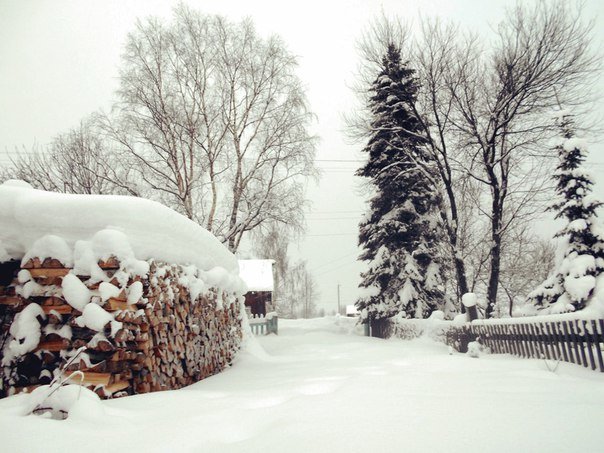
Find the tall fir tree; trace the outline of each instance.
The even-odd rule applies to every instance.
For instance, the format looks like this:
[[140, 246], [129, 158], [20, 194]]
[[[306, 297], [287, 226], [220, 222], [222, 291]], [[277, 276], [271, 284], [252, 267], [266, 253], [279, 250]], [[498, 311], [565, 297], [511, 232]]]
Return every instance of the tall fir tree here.
[[595, 293], [597, 279], [604, 271], [604, 234], [598, 222], [597, 209], [603, 204], [591, 196], [593, 182], [590, 177], [582, 168], [586, 155], [586, 147], [583, 141], [575, 136], [575, 129], [570, 115], [560, 115], [561, 142], [555, 147], [559, 158], [559, 164], [555, 173], [557, 199], [550, 209], [556, 211], [556, 218], [566, 219], [566, 225], [555, 236], [565, 238], [566, 244], [564, 258], [547, 280], [529, 295], [529, 301], [544, 313], [559, 313], [584, 309]]
[[369, 212], [360, 225], [359, 243], [363, 250], [360, 259], [367, 263], [369, 269], [361, 274], [363, 293], [356, 303], [364, 322], [371, 322], [400, 314], [409, 318], [426, 318], [445, 301], [437, 247], [440, 237], [437, 211], [439, 204], [438, 192], [432, 183], [432, 168], [428, 153], [424, 149], [425, 139], [421, 134], [419, 121], [413, 113], [418, 88], [414, 73], [401, 62], [400, 48], [390, 44], [382, 61], [382, 69], [370, 89], [371, 135], [364, 150], [368, 155], [367, 163], [357, 171], [357, 175], [368, 178], [375, 192], [370, 201]]

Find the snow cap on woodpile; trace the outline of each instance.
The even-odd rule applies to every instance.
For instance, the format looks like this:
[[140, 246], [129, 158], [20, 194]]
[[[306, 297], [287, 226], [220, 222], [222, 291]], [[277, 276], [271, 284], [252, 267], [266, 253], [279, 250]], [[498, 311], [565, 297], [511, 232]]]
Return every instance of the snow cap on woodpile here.
[[55, 235], [52, 241], [42, 241], [53, 245], [54, 253], [60, 248], [59, 238], [65, 241], [69, 249], [73, 249], [77, 241], [88, 241], [101, 231], [109, 229], [123, 233], [137, 259], [142, 260], [152, 259], [175, 264], [191, 264], [205, 272], [219, 267], [236, 276], [238, 269], [237, 259], [215, 236], [191, 220], [161, 204], [144, 198], [112, 195], [85, 195], [63, 194], [33, 189], [27, 182], [12, 180], [0, 184], [0, 254], [5, 262], [8, 258], [21, 259], [36, 245], [38, 252], [43, 253], [36, 242], [44, 236]]
[[239, 276], [246, 284], [249, 291], [274, 291], [273, 268], [274, 260], [262, 259], [252, 259], [250, 260], [239, 260]]

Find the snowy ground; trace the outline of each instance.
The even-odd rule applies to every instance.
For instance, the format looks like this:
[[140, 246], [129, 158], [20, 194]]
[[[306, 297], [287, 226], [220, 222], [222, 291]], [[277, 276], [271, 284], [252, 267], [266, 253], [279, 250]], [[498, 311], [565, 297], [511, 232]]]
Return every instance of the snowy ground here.
[[459, 354], [450, 355], [447, 347], [422, 339], [409, 342], [394, 340], [386, 341], [358, 336], [349, 320], [326, 318], [306, 321], [280, 321], [280, 335], [260, 338], [258, 344], [250, 343], [230, 370], [182, 390], [129, 397], [97, 404], [88, 414], [77, 414], [65, 421], [49, 420], [34, 416], [16, 416], [21, 396], [0, 401], [0, 450], [8, 452], [234, 452], [549, 452], [604, 451], [604, 435], [601, 428], [604, 403], [604, 375], [562, 363], [554, 374], [543, 361], [518, 359], [507, 356], [485, 356], [475, 359]]

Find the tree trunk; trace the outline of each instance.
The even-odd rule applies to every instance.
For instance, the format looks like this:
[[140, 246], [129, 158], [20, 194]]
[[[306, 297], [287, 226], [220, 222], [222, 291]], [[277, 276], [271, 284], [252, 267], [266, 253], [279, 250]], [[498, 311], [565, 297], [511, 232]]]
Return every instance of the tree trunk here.
[[242, 156], [240, 148], [240, 143], [235, 139], [235, 147], [237, 155], [237, 170], [234, 183], [233, 184], [233, 202], [229, 224], [229, 228], [228, 247], [230, 251], [234, 253], [237, 247], [236, 238], [236, 230], [239, 206], [241, 199], [242, 189], [241, 185], [242, 177]]
[[456, 280], [457, 302], [460, 307], [462, 313], [466, 312], [465, 306], [461, 302], [461, 298], [464, 294], [469, 292], [465, 267], [465, 263], [459, 253], [458, 246], [457, 223], [458, 225], [457, 211], [454, 197], [452, 191], [447, 189], [451, 206], [452, 219], [450, 224], [446, 216], [444, 206], [441, 210], [441, 217], [444, 223], [453, 256], [455, 270]]
[[209, 171], [211, 186], [212, 199], [210, 212], [209, 213], [206, 227], [208, 231], [213, 232], [212, 230], [214, 219], [216, 213], [217, 199], [217, 194], [216, 177], [214, 169], [214, 163], [212, 159], [209, 166]]
[[461, 297], [469, 291], [465, 269], [465, 264], [463, 260], [455, 255], [454, 261], [457, 283], [457, 296], [458, 302], [461, 308], [461, 313], [465, 313], [466, 310], [465, 307], [461, 302]]
[[492, 233], [491, 238], [492, 242], [491, 249], [491, 263], [487, 294], [487, 305], [485, 313], [485, 318], [491, 318], [496, 305], [499, 280], [501, 256], [501, 220], [502, 210], [500, 205], [498, 196], [494, 196], [492, 206], [493, 206], [492, 219]]

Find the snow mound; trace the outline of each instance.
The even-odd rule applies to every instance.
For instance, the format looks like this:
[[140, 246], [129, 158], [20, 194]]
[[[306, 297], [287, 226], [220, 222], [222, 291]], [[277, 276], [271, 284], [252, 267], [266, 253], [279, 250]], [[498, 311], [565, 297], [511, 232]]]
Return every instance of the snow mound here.
[[104, 414], [104, 409], [98, 396], [92, 391], [78, 385], [72, 384], [68, 385], [56, 386], [43, 385], [33, 390], [31, 394], [25, 394], [19, 401], [19, 412], [23, 415], [34, 414], [49, 418], [62, 419], [69, 415], [69, 418], [76, 419], [94, 421], [101, 421]]
[[32, 351], [37, 347], [41, 337], [41, 332], [39, 319], [45, 319], [46, 317], [41, 307], [36, 304], [29, 304], [24, 310], [17, 315], [10, 328], [10, 333], [13, 338], [5, 349], [2, 364], [7, 365], [16, 357]]
[[66, 266], [70, 268], [73, 264], [73, 253], [71, 248], [62, 238], [55, 235], [45, 235], [36, 240], [21, 261], [26, 262], [30, 259], [36, 257], [43, 261], [46, 258], [53, 258], [58, 260]]
[[86, 305], [90, 302], [91, 294], [90, 290], [84, 285], [80, 279], [73, 274], [70, 273], [63, 278], [62, 285], [64, 297], [68, 304], [79, 311], [83, 311]]
[[486, 353], [488, 354], [490, 350], [478, 342], [474, 341], [469, 343], [468, 344], [467, 356], [474, 358], [478, 358], [482, 355]]
[[272, 291], [274, 288], [273, 273], [273, 260], [268, 260], [254, 259], [252, 260], [239, 260], [240, 275], [250, 291]]
[[[10, 180], [0, 185], [0, 258], [5, 262], [7, 258], [22, 259], [31, 249], [43, 255], [56, 251], [63, 252], [61, 258], [69, 259], [68, 251], [75, 250], [76, 268], [86, 256], [87, 246], [83, 251], [75, 248], [76, 241], [92, 241], [93, 256], [118, 252], [126, 256], [135, 256], [139, 260], [153, 259], [170, 263], [196, 265], [200, 270], [209, 271], [218, 267], [223, 268], [230, 273], [238, 273], [238, 264], [234, 255], [216, 238], [209, 232], [191, 220], [156, 202], [141, 198], [111, 195], [81, 195], [53, 193], [34, 189], [26, 182]], [[52, 235], [60, 237], [61, 241], [53, 239]]]

